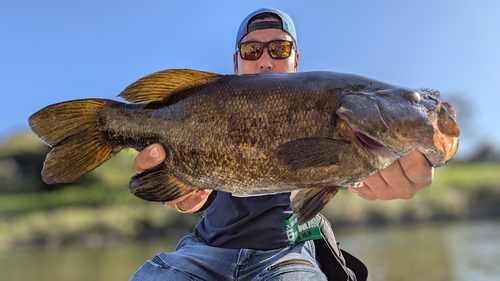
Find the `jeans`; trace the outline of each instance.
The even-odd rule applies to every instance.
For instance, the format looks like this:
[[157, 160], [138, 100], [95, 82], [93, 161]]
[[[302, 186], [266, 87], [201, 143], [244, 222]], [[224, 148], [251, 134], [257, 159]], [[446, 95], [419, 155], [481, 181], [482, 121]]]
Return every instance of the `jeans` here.
[[290, 247], [272, 250], [231, 249], [212, 247], [200, 242], [191, 236], [185, 236], [180, 241], [175, 251], [171, 253], [161, 253], [145, 263], [132, 277], [130, 281], [189, 280], [215, 281], [232, 280], [250, 280], [254, 281], [275, 280], [327, 280], [326, 276], [322, 273], [315, 259], [315, 249], [312, 240], [299, 244], [292, 248]]

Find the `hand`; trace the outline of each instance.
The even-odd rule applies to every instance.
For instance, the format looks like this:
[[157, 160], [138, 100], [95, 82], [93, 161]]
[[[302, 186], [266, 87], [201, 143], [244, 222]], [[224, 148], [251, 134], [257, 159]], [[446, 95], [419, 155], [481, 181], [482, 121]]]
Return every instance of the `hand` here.
[[434, 169], [428, 162], [424, 155], [415, 150], [399, 159], [383, 170], [362, 181], [362, 186], [358, 187], [348, 186], [349, 190], [367, 200], [412, 199], [417, 192], [431, 184], [433, 179]]
[[[174, 209], [180, 212], [185, 213], [190, 213], [198, 211], [205, 203], [208, 199], [208, 197], [213, 190], [206, 189], [194, 192], [179, 198], [165, 203], [165, 204]], [[158, 144], [152, 144], [141, 151], [136, 157], [134, 162], [134, 166], [135, 170], [139, 172], [143, 172], [144, 170], [152, 168], [161, 163], [166, 159], [166, 152], [162, 145]]]
[[174, 209], [182, 213], [193, 213], [201, 209], [208, 199], [209, 196], [213, 190], [207, 189], [203, 190], [199, 190], [186, 195], [179, 198], [171, 201], [165, 202], [165, 204]]

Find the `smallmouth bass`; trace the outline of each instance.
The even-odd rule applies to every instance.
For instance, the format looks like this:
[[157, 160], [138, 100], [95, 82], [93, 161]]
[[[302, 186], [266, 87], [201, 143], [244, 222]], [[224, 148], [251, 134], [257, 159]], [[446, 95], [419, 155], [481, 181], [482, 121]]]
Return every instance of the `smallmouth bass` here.
[[249, 196], [294, 191], [292, 206], [301, 223], [308, 221], [332, 199], [340, 187], [358, 182], [383, 169], [399, 158], [416, 149], [425, 155], [433, 166], [438, 167], [448, 162], [456, 153], [460, 133], [452, 107], [424, 91], [405, 88], [352, 74], [319, 71], [284, 74], [225, 75], [186, 69], [160, 71], [141, 78], [127, 87], [119, 96], [130, 103], [104, 99], [86, 99], [63, 102], [45, 107], [29, 117], [30, 128], [53, 149], [48, 154], [41, 174], [46, 183], [60, 183], [71, 182], [100, 165], [124, 148], [134, 148], [140, 150], [153, 143], [162, 143], [167, 153], [167, 159], [158, 166], [132, 177], [129, 188], [133, 194], [145, 200], [162, 202], [170, 201], [200, 189], [211, 189], [229, 192], [236, 196]]

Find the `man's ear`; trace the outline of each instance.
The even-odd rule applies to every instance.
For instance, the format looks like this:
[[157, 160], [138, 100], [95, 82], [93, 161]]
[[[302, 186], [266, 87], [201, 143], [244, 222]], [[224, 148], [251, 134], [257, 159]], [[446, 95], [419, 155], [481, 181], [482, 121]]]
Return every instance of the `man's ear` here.
[[237, 51], [233, 56], [233, 62], [234, 70], [234, 74], [238, 74], [238, 64]]
[[297, 51], [295, 55], [295, 72], [298, 72], [299, 63], [300, 53]]

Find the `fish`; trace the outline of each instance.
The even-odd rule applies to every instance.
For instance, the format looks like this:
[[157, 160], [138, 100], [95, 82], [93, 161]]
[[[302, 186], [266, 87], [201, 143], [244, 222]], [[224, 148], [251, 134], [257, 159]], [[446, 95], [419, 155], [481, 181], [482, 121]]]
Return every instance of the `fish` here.
[[93, 98], [67, 101], [46, 106], [29, 117], [29, 124], [33, 132], [51, 148], [45, 159], [42, 176], [47, 184], [72, 182], [82, 175], [96, 168], [124, 148], [140, 150], [153, 143], [162, 143], [167, 155], [164, 163], [131, 177], [129, 188], [133, 195], [148, 201], [167, 202], [196, 191], [206, 189], [225, 191], [240, 197], [291, 192], [291, 204], [300, 224], [306, 222], [316, 215], [335, 195], [340, 188], [357, 183], [383, 169], [403, 156], [415, 150], [420, 151], [434, 168], [442, 166], [452, 159], [458, 148], [460, 132], [452, 106], [448, 103], [442, 102], [428, 91], [399, 86], [354, 74], [325, 71], [316, 71], [281, 74], [266, 74], [226, 75], [190, 69], [167, 69], [144, 76], [126, 87], [118, 96], [127, 102], [108, 99]]

